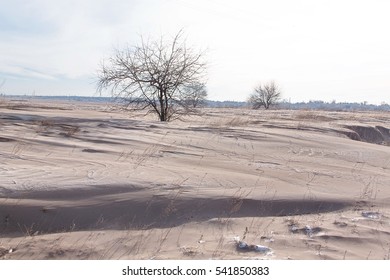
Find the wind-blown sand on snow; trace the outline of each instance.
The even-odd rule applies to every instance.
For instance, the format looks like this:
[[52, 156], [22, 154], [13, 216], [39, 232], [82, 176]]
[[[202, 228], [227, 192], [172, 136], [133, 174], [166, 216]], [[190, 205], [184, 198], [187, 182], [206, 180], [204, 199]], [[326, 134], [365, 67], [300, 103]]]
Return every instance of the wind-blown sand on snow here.
[[[199, 116], [188, 116], [170, 123], [159, 123], [154, 117], [114, 110], [108, 105], [99, 103], [63, 102], [59, 103], [30, 100], [3, 100], [0, 107], [0, 257], [4, 259], [265, 259], [388, 259], [390, 252], [390, 113], [355, 112], [289, 111], [285, 110], [257, 111], [242, 109], [202, 109]], [[269, 247], [272, 251], [265, 253], [238, 250], [235, 242], [238, 238], [250, 244], [257, 244]]]

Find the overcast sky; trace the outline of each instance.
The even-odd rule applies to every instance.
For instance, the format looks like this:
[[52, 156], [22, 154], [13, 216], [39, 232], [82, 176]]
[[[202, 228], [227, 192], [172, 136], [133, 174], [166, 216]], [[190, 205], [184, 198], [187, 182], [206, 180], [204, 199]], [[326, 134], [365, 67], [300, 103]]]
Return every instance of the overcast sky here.
[[281, 86], [284, 98], [294, 101], [325, 100], [378, 103], [390, 103], [390, 0], [243, 0], [233, 1], [211, 0], [62, 0], [0, 0], [0, 84], [5, 81], [0, 92], [8, 94], [63, 95], [79, 95], [92, 96], [96, 94], [96, 73], [101, 62], [111, 54], [114, 48], [138, 44], [140, 35], [152, 38], [162, 35], [169, 37], [184, 29], [187, 44], [196, 49], [207, 49], [209, 98], [215, 100], [229, 100], [244, 101], [258, 83], [274, 80]]

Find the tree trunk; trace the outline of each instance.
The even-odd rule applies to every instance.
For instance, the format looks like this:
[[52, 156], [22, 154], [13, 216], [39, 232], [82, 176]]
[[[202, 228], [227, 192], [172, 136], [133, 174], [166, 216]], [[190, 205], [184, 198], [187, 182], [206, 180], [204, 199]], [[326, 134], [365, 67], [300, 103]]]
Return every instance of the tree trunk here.
[[160, 119], [160, 121], [166, 121], [166, 112], [164, 107], [165, 107], [164, 105], [165, 101], [164, 103], [163, 93], [161, 90], [159, 94], [160, 111], [159, 115]]
[[164, 113], [165, 117], [164, 121], [169, 121], [170, 116], [169, 115], [169, 104], [168, 97], [165, 89], [163, 92], [164, 109]]

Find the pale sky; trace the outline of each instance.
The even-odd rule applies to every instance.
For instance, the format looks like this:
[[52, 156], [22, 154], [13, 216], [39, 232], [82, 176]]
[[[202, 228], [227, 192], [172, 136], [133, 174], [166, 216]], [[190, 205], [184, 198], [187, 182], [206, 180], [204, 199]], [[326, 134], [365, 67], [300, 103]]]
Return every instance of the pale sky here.
[[317, 100], [347, 102], [390, 103], [390, 0], [241, 0], [237, 1], [207, 0], [62, 0], [0, 0], [0, 84], [5, 81], [0, 90], [4, 94], [69, 95], [96, 96], [96, 74], [103, 59], [108, 58], [115, 48], [138, 44], [140, 35], [151, 38], [171, 37], [183, 28], [189, 46], [197, 50], [207, 49], [208, 75], [208, 85], [209, 99], [245, 101], [258, 83], [275, 80], [283, 90], [283, 98], [298, 101]]

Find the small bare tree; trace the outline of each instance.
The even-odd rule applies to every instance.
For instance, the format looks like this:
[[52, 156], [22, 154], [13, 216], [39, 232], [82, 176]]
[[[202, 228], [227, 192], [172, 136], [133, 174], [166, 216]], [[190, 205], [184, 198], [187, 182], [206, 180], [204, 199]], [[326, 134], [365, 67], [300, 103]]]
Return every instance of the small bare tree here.
[[0, 81], [0, 96], [1, 98], [4, 94], [1, 90], [1, 89], [5, 83], [5, 81], [4, 79], [1, 83]]
[[248, 103], [251, 104], [252, 108], [257, 109], [261, 108], [263, 105], [265, 109], [269, 109], [270, 106], [273, 105], [277, 104], [280, 100], [281, 96], [281, 91], [278, 85], [273, 81], [272, 81], [261, 85], [263, 84], [260, 84], [254, 89], [254, 93], [251, 94], [248, 100]]
[[186, 87], [183, 93], [181, 98], [182, 102], [184, 102], [186, 107], [191, 108], [195, 108], [206, 105], [207, 95], [207, 90], [205, 84], [198, 83]]
[[124, 99], [126, 107], [136, 109], [144, 109], [148, 108], [158, 115], [160, 121], [169, 121], [174, 116], [181, 113], [188, 113], [189, 109], [186, 102], [182, 101], [186, 91], [194, 85], [204, 84], [205, 63], [203, 60], [203, 52], [198, 53], [187, 47], [180, 31], [170, 42], [165, 42], [162, 36], [159, 40], [151, 41], [144, 41], [141, 36], [141, 44], [121, 51], [117, 50], [114, 56], [109, 59], [107, 63], [103, 63], [99, 75], [98, 90], [110, 89], [112, 95]]

